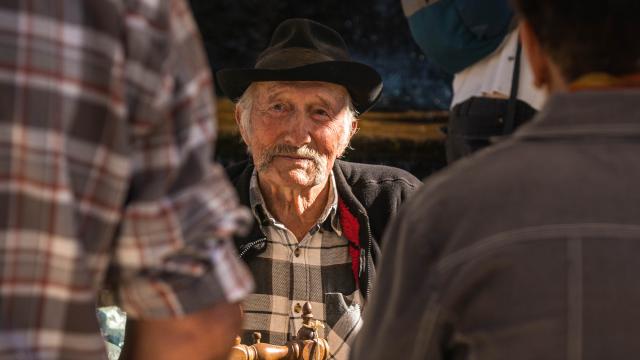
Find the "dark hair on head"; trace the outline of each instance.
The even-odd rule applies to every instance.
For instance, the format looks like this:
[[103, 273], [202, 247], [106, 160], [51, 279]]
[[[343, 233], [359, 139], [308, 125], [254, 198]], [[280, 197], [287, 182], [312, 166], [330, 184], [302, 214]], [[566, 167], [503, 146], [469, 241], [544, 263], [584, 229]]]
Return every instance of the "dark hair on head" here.
[[512, 0], [520, 15], [530, 23], [542, 46], [561, 70], [567, 80], [572, 81], [585, 74], [592, 72], [603, 72], [618, 76], [640, 71], [640, 0], [609, 0], [605, 1], [587, 0]]

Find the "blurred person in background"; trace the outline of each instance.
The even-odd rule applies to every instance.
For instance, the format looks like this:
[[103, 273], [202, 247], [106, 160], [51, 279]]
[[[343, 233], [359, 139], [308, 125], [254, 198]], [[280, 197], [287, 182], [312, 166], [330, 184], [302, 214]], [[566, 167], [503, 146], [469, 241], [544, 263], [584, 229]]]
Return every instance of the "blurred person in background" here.
[[510, 0], [401, 0], [414, 39], [429, 59], [447, 72], [453, 75], [451, 111], [446, 131], [447, 135], [445, 146], [449, 164], [492, 144], [502, 137], [510, 135], [517, 127], [529, 121], [542, 106], [547, 94], [533, 85], [533, 76], [528, 59], [523, 54]]

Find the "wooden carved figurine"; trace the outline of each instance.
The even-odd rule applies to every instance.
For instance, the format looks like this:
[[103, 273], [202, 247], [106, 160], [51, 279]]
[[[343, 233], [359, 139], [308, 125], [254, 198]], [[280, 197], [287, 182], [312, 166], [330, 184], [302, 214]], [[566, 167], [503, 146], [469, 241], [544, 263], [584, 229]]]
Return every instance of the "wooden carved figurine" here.
[[261, 342], [261, 334], [257, 332], [253, 334], [254, 341], [254, 345], [247, 345], [241, 344], [240, 337], [236, 337], [235, 344], [232, 349], [229, 360], [327, 360], [329, 356], [329, 345], [325, 339], [319, 338], [317, 330], [323, 327], [321, 322], [314, 319], [310, 303], [306, 302], [303, 307], [303, 322], [302, 326], [298, 331], [296, 337], [282, 346], [274, 345]]

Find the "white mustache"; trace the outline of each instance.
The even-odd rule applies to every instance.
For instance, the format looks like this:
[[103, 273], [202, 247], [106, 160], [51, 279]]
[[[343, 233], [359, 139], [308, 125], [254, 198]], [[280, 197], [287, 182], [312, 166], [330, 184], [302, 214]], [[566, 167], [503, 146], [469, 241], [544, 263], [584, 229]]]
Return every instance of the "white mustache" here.
[[273, 160], [277, 156], [284, 156], [291, 155], [311, 160], [317, 169], [321, 169], [323, 164], [325, 161], [324, 157], [314, 149], [306, 145], [299, 147], [283, 144], [277, 144], [266, 150], [263, 154], [262, 153], [260, 164], [256, 164], [259, 171], [264, 170]]

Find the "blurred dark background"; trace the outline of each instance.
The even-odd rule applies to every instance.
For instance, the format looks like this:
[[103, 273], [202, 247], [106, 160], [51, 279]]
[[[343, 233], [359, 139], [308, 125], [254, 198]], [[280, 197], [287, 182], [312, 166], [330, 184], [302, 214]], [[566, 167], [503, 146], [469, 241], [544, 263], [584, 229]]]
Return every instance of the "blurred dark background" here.
[[[343, 36], [354, 59], [371, 65], [381, 73], [384, 83], [383, 95], [372, 111], [390, 112], [447, 110], [451, 98], [450, 77], [431, 63], [422, 53], [413, 40], [401, 8], [400, 0], [322, 0], [316, 1], [280, 0], [189, 0], [201, 32], [211, 67], [214, 72], [222, 68], [239, 67], [253, 67], [256, 57], [268, 44], [272, 32], [281, 21], [294, 17], [310, 18], [333, 28]], [[444, 165], [444, 154], [441, 139], [425, 139], [419, 142], [388, 138], [381, 140], [359, 135], [353, 139], [355, 150], [346, 156], [349, 160], [396, 165], [413, 172], [419, 176], [425, 176]], [[217, 158], [225, 164], [244, 157], [236, 135], [219, 134]], [[442, 117], [435, 119], [430, 116], [425, 116], [425, 121], [442, 121]], [[222, 95], [217, 88], [218, 95]]]

